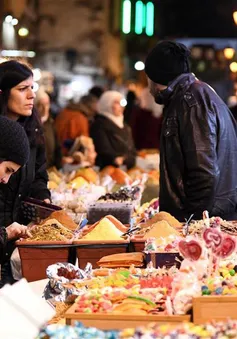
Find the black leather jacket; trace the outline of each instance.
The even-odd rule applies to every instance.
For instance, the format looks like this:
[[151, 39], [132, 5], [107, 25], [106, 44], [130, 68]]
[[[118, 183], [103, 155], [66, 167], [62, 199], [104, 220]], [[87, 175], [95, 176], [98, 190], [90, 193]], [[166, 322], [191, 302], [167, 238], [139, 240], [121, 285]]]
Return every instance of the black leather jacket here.
[[175, 79], [167, 89], [161, 92], [162, 100], [165, 106], [161, 136], [160, 159], [160, 210], [169, 212], [182, 222], [193, 213], [195, 219], [202, 218], [202, 212], [207, 209], [211, 215], [219, 216], [227, 220], [237, 219], [237, 125], [232, 115], [226, 105], [210, 86], [198, 80], [192, 73], [182, 75]]

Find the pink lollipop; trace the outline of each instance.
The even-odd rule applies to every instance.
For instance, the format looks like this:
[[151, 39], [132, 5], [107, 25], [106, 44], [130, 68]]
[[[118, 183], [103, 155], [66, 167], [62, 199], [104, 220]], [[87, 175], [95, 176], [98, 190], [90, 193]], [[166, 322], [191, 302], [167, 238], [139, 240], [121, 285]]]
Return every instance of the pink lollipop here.
[[204, 232], [203, 233], [203, 238], [205, 242], [207, 247], [210, 248], [215, 249], [219, 247], [221, 245], [223, 237], [222, 234], [218, 229], [214, 228], [206, 228]]
[[189, 259], [194, 260], [198, 260], [200, 257], [202, 253], [202, 248], [200, 244], [197, 241], [193, 240], [189, 241], [181, 240], [178, 245], [179, 249], [179, 251], [183, 257]]
[[226, 236], [224, 236], [222, 242], [220, 246], [213, 251], [215, 254], [217, 256], [221, 258], [226, 258], [232, 254], [235, 251], [236, 247], [236, 240], [232, 237], [228, 235]]

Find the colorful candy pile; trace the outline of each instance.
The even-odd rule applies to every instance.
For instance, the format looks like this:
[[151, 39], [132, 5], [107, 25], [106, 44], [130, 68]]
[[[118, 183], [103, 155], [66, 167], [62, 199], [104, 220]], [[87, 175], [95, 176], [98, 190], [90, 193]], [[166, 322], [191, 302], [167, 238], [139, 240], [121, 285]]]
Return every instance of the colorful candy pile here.
[[102, 293], [91, 291], [91, 293], [89, 294], [85, 294], [81, 296], [79, 296], [76, 302], [77, 307], [76, 308], [76, 312], [87, 313], [102, 313], [111, 312], [113, 307], [113, 305], [109, 299], [109, 298], [102, 294]]
[[[75, 302], [76, 306], [75, 311], [81, 313], [105, 313], [109, 312], [112, 313], [117, 312], [118, 314], [121, 310], [121, 306], [123, 306], [122, 312], [125, 307], [132, 308], [132, 313], [136, 313], [136, 310], [140, 310], [142, 306], [143, 308], [144, 314], [151, 313], [156, 313], [165, 311], [166, 289], [158, 288], [146, 288], [140, 289], [139, 286], [135, 286], [131, 289], [123, 288], [118, 288], [106, 287], [98, 290], [98, 289], [89, 290], [82, 295], [77, 298]], [[126, 303], [126, 305], [121, 304]]]
[[50, 325], [41, 331], [36, 339], [76, 339], [80, 338], [87, 339], [152, 339], [191, 339], [218, 339], [237, 338], [237, 321], [230, 320], [227, 322], [221, 322], [217, 323], [213, 322], [203, 325], [195, 325], [191, 323], [183, 323], [175, 328], [168, 324], [161, 325], [151, 324], [145, 327], [139, 327], [135, 329], [130, 328], [122, 330], [119, 334], [117, 331], [102, 331], [95, 328], [85, 328], [81, 323], [76, 323], [74, 327], [63, 325]]
[[231, 265], [227, 266], [219, 269], [219, 276], [217, 271], [213, 277], [212, 277], [205, 279], [204, 284], [202, 287], [202, 295], [236, 295], [237, 293], [237, 266]]
[[185, 323], [173, 329], [170, 325], [158, 325], [152, 324], [147, 327], [140, 327], [136, 329], [126, 329], [121, 332], [119, 338], [122, 339], [143, 339], [141, 338], [150, 339], [188, 339], [202, 339], [218, 339], [237, 338], [237, 321], [230, 321], [223, 323], [211, 323], [203, 325], [195, 325], [191, 323]]
[[115, 272], [115, 273], [109, 276], [105, 277], [99, 277], [91, 281], [90, 288], [93, 289], [100, 288], [108, 286], [113, 287], [123, 287], [130, 288], [134, 286], [135, 285], [139, 284], [139, 278], [132, 275], [129, 271], [124, 270], [120, 272]]
[[161, 277], [160, 276], [150, 277], [149, 279], [145, 278], [141, 278], [140, 280], [140, 284], [141, 288], [158, 288], [158, 287], [167, 289], [167, 290], [171, 291], [171, 286], [173, 279], [171, 276], [165, 275]]
[[60, 325], [58, 324], [50, 325], [41, 331], [36, 339], [76, 339], [80, 338], [87, 339], [117, 339], [119, 334], [115, 331], [102, 331], [95, 328], [86, 328], [80, 323], [76, 323], [75, 326]]

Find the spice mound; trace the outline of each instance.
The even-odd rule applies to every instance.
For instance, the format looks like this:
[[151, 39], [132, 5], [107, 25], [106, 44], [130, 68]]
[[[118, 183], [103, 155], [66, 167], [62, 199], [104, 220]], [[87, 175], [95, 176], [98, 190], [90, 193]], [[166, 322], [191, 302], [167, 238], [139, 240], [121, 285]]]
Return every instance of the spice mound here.
[[122, 236], [123, 232], [118, 229], [109, 219], [105, 217], [106, 218], [101, 219], [97, 225], [87, 234], [82, 238], [85, 240], [100, 240], [98, 241], [107, 240], [122, 240]]
[[27, 239], [27, 241], [67, 241], [73, 238], [73, 233], [62, 225], [55, 219], [51, 219], [44, 223], [45, 224], [35, 226], [30, 230], [32, 237]]

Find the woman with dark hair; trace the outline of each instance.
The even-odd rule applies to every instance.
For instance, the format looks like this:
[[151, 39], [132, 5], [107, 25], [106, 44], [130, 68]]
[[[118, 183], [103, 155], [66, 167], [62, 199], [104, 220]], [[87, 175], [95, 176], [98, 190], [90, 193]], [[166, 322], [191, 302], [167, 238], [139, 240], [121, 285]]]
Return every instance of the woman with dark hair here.
[[[0, 184], [7, 184], [10, 178], [14, 173], [18, 171], [20, 167], [24, 166], [29, 159], [30, 151], [28, 139], [26, 134], [24, 130], [20, 124], [9, 119], [3, 116], [0, 116]], [[0, 227], [0, 265], [3, 260], [6, 246], [8, 241], [18, 238], [22, 238], [30, 235], [27, 227], [23, 225], [18, 224], [17, 222], [13, 222], [12, 224], [7, 227]]]
[[[7, 116], [10, 119], [16, 121], [24, 127], [26, 133], [30, 144], [30, 156], [26, 166], [22, 167], [13, 177], [11, 177], [7, 186], [0, 183], [0, 226], [5, 227], [15, 221], [22, 222], [20, 211], [21, 201], [27, 197], [31, 197], [50, 202], [50, 193], [47, 187], [48, 176], [47, 175], [43, 132], [41, 124], [34, 106], [34, 101], [35, 95], [33, 91], [33, 74], [30, 68], [26, 65], [17, 61], [12, 60], [0, 63], [0, 114]], [[5, 260], [5, 265], [2, 266], [2, 274], [0, 286], [7, 282], [12, 282], [10, 264], [9, 260], [12, 253], [13, 248], [12, 244], [8, 244]]]

